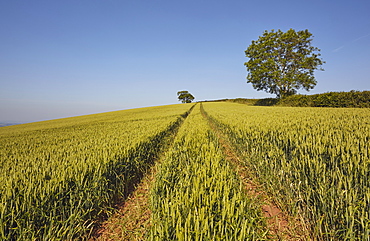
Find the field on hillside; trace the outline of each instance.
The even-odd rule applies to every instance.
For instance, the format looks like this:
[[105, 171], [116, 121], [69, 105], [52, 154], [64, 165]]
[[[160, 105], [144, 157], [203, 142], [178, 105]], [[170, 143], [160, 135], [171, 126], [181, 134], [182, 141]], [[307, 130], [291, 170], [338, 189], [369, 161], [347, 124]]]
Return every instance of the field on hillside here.
[[136, 109], [42, 122], [0, 128], [0, 168], [1, 172], [0, 181], [0, 240], [46, 240], [75, 239], [83, 235], [90, 230], [97, 215], [111, 205], [117, 196], [122, 196], [152, 163], [168, 135], [179, 126], [183, 119], [183, 115], [190, 109], [191, 105], [166, 106]]
[[231, 141], [238, 149], [243, 157], [245, 164], [253, 170], [260, 181], [276, 199], [282, 207], [292, 214], [302, 214], [311, 227], [312, 236], [330, 240], [365, 240], [370, 239], [370, 109], [301, 108], [287, 107], [247, 107], [243, 105], [230, 103], [206, 103], [203, 108], [208, 115], [229, 137]]
[[136, 109], [0, 128], [0, 202], [0, 240], [67, 240], [88, 237], [99, 214], [109, 212], [114, 200], [123, 197], [160, 155], [164, 156], [159, 166], [150, 190], [151, 224], [146, 235], [149, 240], [262, 240], [276, 238], [269, 228], [268, 223], [262, 213], [260, 201], [245, 191], [244, 185], [233, 164], [227, 160], [224, 148], [221, 144], [219, 133], [223, 134], [239, 159], [242, 166], [258, 181], [259, 185], [288, 216], [302, 218], [312, 240], [368, 240], [370, 236], [370, 109], [279, 107], [258, 107], [226, 102], [185, 104]]

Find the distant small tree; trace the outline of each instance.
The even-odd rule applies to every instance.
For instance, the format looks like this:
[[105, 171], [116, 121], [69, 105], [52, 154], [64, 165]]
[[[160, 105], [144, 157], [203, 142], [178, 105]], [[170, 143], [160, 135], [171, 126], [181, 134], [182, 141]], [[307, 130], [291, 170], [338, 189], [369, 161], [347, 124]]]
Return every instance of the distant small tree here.
[[296, 31], [291, 29], [286, 32], [272, 30], [271, 32], [265, 31], [261, 37], [257, 40], [252, 42], [245, 52], [246, 56], [250, 60], [244, 64], [249, 72], [247, 78], [247, 83], [252, 83], [253, 87], [259, 91], [262, 90], [272, 94], [276, 94], [279, 99], [296, 93], [298, 89], [302, 88], [307, 90], [313, 89], [317, 82], [313, 74], [316, 69], [323, 70], [320, 66], [325, 62], [320, 59], [319, 48], [311, 46], [312, 35], [308, 30]]
[[178, 100], [181, 101], [183, 102], [181, 103], [190, 103], [195, 99], [194, 96], [187, 91], [179, 91], [178, 93], [177, 91]]

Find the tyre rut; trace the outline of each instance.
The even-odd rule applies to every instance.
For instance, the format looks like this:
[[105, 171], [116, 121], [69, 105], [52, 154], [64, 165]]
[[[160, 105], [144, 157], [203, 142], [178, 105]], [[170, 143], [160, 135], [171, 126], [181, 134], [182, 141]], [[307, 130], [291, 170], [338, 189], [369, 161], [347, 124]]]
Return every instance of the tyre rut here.
[[273, 202], [273, 198], [268, 196], [267, 192], [264, 191], [262, 187], [256, 180], [250, 170], [244, 165], [239, 156], [235, 147], [230, 142], [226, 134], [222, 132], [215, 122], [209, 117], [202, 104], [201, 105], [201, 112], [203, 116], [208, 122], [211, 128], [219, 139], [219, 143], [222, 147], [226, 160], [233, 164], [235, 170], [241, 178], [248, 195], [257, 199], [261, 204], [262, 215], [266, 218], [267, 226], [269, 233], [269, 239], [272, 240], [311, 240], [310, 239], [304, 228], [300, 220], [290, 216], [284, 212]]
[[150, 160], [153, 164], [142, 176], [142, 178], [131, 187], [127, 195], [118, 200], [115, 205], [114, 214], [109, 218], [99, 222], [98, 228], [94, 229], [90, 236], [89, 241], [132, 240], [145, 240], [146, 233], [151, 224], [150, 220], [151, 212], [149, 208], [149, 193], [151, 185], [154, 181], [156, 170], [157, 172], [157, 163], [161, 162], [165, 156], [165, 153], [170, 149], [173, 144], [179, 129], [196, 104], [195, 104], [185, 113], [180, 116], [178, 122], [171, 130], [168, 135], [163, 138], [163, 144], [161, 147], [155, 160]]

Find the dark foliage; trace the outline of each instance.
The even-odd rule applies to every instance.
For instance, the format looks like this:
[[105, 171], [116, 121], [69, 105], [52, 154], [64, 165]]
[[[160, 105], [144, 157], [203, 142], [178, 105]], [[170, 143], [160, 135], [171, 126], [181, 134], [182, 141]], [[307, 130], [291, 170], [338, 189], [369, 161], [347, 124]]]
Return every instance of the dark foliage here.
[[187, 91], [179, 91], [178, 93], [177, 91], [178, 100], [182, 102], [183, 103], [191, 103], [195, 98], [194, 96]]
[[238, 98], [234, 99], [230, 99], [214, 100], [214, 102], [219, 101], [223, 101], [234, 102], [254, 106], [281, 106], [304, 107], [331, 107], [366, 108], [370, 108], [370, 91], [357, 91], [353, 90], [349, 92], [330, 92], [321, 94], [309, 95], [295, 95], [286, 97], [282, 99], [274, 98], [254, 99]]
[[294, 95], [301, 87], [307, 91], [314, 88], [317, 82], [314, 77], [314, 70], [323, 70], [320, 66], [325, 62], [320, 59], [319, 48], [311, 46], [312, 35], [308, 30], [296, 31], [291, 29], [286, 32], [279, 30], [265, 31], [261, 37], [257, 40], [252, 42], [245, 52], [246, 56], [250, 59], [245, 64], [248, 71], [247, 82], [252, 84], [253, 88], [259, 91], [262, 90], [272, 94], [276, 94], [278, 98], [283, 98], [287, 96]]
[[330, 92], [321, 94], [309, 95], [297, 95], [289, 96], [279, 101], [277, 105], [286, 106], [290, 106], [313, 107], [342, 107], [365, 108], [370, 108], [370, 91], [355, 91], [353, 90], [349, 92]]

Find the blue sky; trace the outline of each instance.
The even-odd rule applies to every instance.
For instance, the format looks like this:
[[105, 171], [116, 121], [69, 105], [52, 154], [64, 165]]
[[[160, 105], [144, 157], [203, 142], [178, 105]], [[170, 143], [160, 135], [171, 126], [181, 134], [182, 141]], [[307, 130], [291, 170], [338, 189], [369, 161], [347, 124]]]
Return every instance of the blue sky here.
[[[88, 0], [38, 1], [0, 0], [0, 122], [29, 122], [139, 107], [178, 103], [176, 93], [180, 90], [189, 90], [199, 100], [242, 97], [249, 98], [275, 97], [264, 92], [254, 90], [246, 81], [247, 72], [243, 64], [247, 61], [244, 52], [252, 40], [257, 40], [264, 30], [279, 29], [285, 31], [291, 28], [298, 30], [308, 29], [314, 36], [313, 45], [321, 49], [322, 58], [326, 63], [323, 72], [317, 71], [315, 75], [318, 85], [309, 94], [333, 91], [370, 90], [370, 1], [316, 0], [309, 1], [295, 0], [226, 1], [208, 0], [130, 0]], [[304, 90], [299, 93], [308, 94]]]

